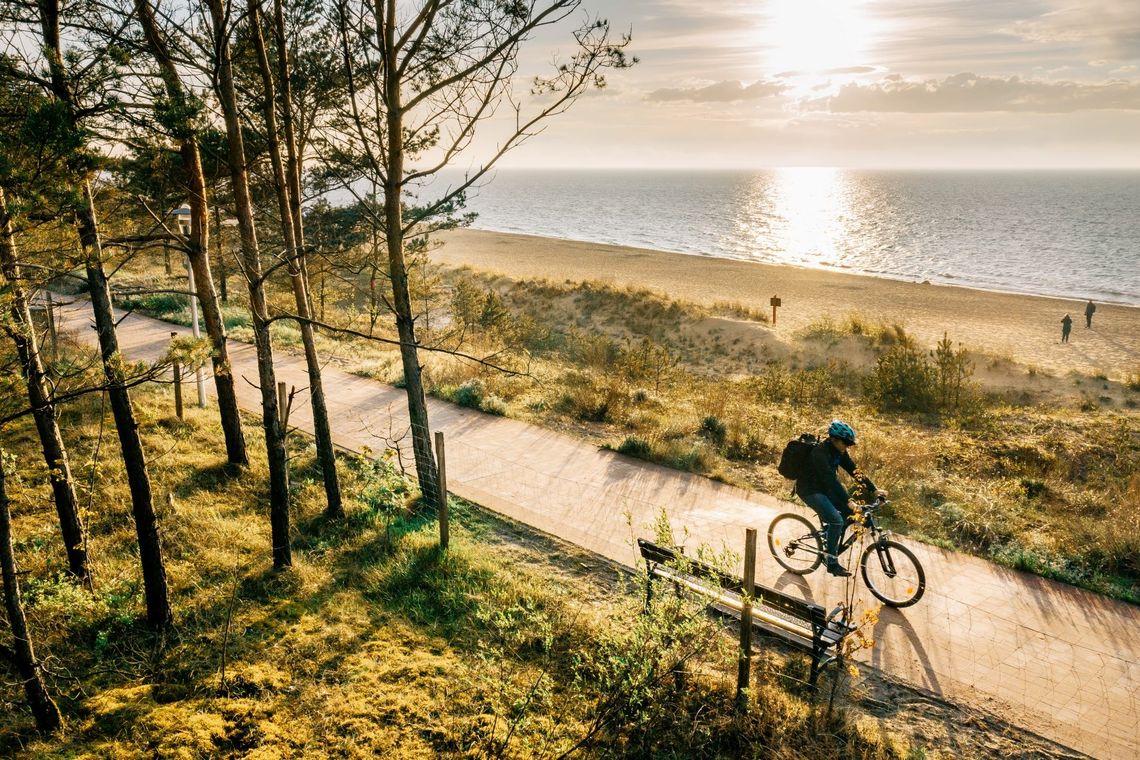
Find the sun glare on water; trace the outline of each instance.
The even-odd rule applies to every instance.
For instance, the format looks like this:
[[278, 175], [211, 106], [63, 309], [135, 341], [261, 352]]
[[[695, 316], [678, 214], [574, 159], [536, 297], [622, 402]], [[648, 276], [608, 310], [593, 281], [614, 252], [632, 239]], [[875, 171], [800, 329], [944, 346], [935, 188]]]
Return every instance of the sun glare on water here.
[[743, 206], [738, 212], [739, 235], [751, 249], [764, 252], [768, 260], [803, 266], [842, 265], [844, 239], [855, 219], [847, 173], [842, 169], [822, 167], [788, 167], [757, 175], [753, 188], [742, 197]]
[[868, 63], [866, 59], [874, 40], [874, 21], [864, 0], [769, 0], [759, 15], [759, 40], [770, 73], [794, 72], [804, 74], [817, 74]]

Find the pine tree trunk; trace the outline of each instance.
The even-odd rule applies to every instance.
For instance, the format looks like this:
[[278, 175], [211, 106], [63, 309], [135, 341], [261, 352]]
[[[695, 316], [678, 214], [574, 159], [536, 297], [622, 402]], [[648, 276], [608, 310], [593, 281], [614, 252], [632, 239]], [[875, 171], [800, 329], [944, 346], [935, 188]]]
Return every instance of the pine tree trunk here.
[[181, 151], [187, 176], [187, 187], [192, 220], [188, 255], [195, 279], [195, 285], [208, 337], [211, 343], [211, 358], [228, 463], [241, 466], [248, 465], [248, 458], [230, 359], [228, 353], [226, 332], [217, 293], [214, 287], [208, 252], [208, 210], [199, 149], [196, 141], [188, 140], [183, 143]]
[[207, 0], [214, 27], [218, 75], [216, 87], [226, 126], [229, 163], [241, 244], [242, 268], [248, 287], [252, 325], [258, 364], [259, 383], [262, 399], [262, 417], [270, 475], [270, 509], [273, 561], [275, 569], [285, 569], [291, 565], [288, 473], [284, 431], [279, 419], [268, 310], [264, 290], [261, 265], [245, 158], [226, 22], [228, 17], [222, 0]]
[[305, 289], [309, 314], [315, 313], [311, 282], [308, 265], [308, 253], [305, 243], [301, 198], [301, 181], [304, 157], [295, 135], [291, 79], [290, 75], [288, 46], [284, 20], [282, 0], [274, 0], [274, 29], [280, 87], [279, 107], [282, 113], [283, 133], [286, 152], [286, 173], [289, 185], [289, 202], [294, 229], [294, 237], [297, 253], [297, 259]]
[[[206, 330], [212, 349], [211, 356], [220, 415], [229, 463], [242, 466], [249, 464], [229, 358], [224, 324], [210, 269], [208, 204], [199, 146], [190, 124], [182, 124], [186, 134], [179, 143], [191, 216], [191, 229], [188, 254]], [[150, 51], [158, 63], [167, 95], [174, 103], [185, 103], [188, 95], [154, 16], [149, 0], [135, 0], [135, 7]]]
[[14, 653], [18, 671], [23, 682], [25, 692], [39, 731], [46, 733], [53, 732], [61, 726], [62, 720], [58, 708], [45, 687], [29, 633], [21, 599], [12, 540], [10, 507], [7, 494], [2, 455], [0, 450], [0, 571], [2, 575], [5, 605], [8, 620], [14, 639]]
[[86, 258], [86, 272], [108, 392], [129, 486], [143, 577], [147, 620], [152, 627], [162, 630], [172, 622], [166, 576], [150, 479], [141, 438], [123, 372], [123, 360], [119, 350], [109, 286], [103, 267], [101, 245], [89, 182], [83, 181], [83, 202], [77, 213], [80, 239]]
[[326, 513], [331, 517], [340, 517], [344, 514], [340, 491], [333, 443], [323, 386], [319, 356], [316, 349], [307, 283], [300, 265], [300, 250], [297, 243], [296, 231], [300, 228], [298, 207], [296, 218], [291, 200], [291, 180], [286, 177], [278, 133], [274, 105], [274, 86], [261, 29], [256, 0], [251, 0], [249, 7], [251, 30], [265, 89], [264, 110], [267, 142], [271, 159], [283, 239], [299, 322], [309, 381], [316, 447], [326, 492]]
[[69, 572], [90, 589], [92, 585], [86, 550], [86, 536], [80, 515], [77, 495], [67, 453], [56, 418], [56, 412], [47, 380], [30, 312], [28, 297], [23, 284], [14, 237], [3, 188], [0, 188], [0, 270], [8, 281], [12, 300], [10, 310], [14, 325], [13, 336], [27, 388], [29, 401], [45, 461], [49, 471], [49, 477], [68, 561]]
[[438, 480], [422, 378], [422, 368], [419, 363], [404, 251], [402, 208], [402, 182], [404, 174], [403, 127], [400, 85], [397, 70], [395, 26], [396, 14], [395, 0], [387, 0], [387, 5], [381, 42], [388, 54], [385, 69], [385, 80], [387, 141], [385, 194], [384, 198], [387, 246], [397, 330], [401, 344], [400, 349], [407, 395], [417, 477], [423, 497], [428, 503], [439, 506]]
[[[148, 622], [156, 628], [165, 628], [172, 620], [162, 556], [146, 463], [129, 395], [123, 381], [122, 358], [119, 353], [109, 289], [104, 271], [94, 203], [89, 180], [84, 177], [74, 182], [83, 197], [76, 211], [76, 224], [86, 261], [86, 270], [108, 391], [132, 496], [132, 510], [136, 526], [144, 584]], [[66, 109], [73, 126], [78, 128], [78, 107], [61, 51], [59, 0], [40, 0], [38, 6], [43, 37], [43, 49], [49, 65], [52, 93]]]

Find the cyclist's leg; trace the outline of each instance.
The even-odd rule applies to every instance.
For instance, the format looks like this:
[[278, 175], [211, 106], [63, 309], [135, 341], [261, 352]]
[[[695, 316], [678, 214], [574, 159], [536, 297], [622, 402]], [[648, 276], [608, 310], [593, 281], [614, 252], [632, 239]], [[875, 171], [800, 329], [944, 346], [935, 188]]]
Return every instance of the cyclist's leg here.
[[813, 493], [800, 496], [816, 513], [825, 527], [826, 535], [826, 550], [830, 557], [828, 561], [829, 565], [834, 562], [844, 527], [844, 518], [842, 514], [823, 493]]

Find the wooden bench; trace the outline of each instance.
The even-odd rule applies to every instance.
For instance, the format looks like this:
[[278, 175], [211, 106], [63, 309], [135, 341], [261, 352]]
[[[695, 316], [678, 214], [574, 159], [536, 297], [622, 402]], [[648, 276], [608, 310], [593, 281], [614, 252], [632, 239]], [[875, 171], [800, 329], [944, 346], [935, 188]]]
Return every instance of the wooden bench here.
[[[762, 633], [779, 639], [811, 655], [810, 684], [814, 690], [821, 669], [841, 658], [840, 643], [856, 628], [846, 620], [846, 608], [840, 605], [829, 613], [820, 605], [756, 584], [752, 592], [752, 611], [753, 627]], [[743, 607], [744, 584], [742, 580], [670, 549], [639, 538], [637, 542], [641, 556], [645, 560], [648, 575], [646, 609], [651, 605], [654, 579], [660, 578], [707, 598], [711, 606], [739, 617]]]

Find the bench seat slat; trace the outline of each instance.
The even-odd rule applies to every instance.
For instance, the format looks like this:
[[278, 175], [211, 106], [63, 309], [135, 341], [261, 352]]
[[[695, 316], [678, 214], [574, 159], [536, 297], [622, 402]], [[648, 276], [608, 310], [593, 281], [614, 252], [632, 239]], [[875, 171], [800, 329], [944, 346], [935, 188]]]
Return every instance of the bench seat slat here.
[[[731, 592], [714, 589], [702, 583], [698, 579], [659, 565], [653, 568], [652, 572], [656, 576], [684, 586], [697, 593], [709, 597], [714, 605], [737, 616], [742, 613], [743, 602], [740, 596]], [[802, 637], [808, 648], [812, 647], [812, 629], [810, 620], [802, 616], [797, 619], [803, 623], [781, 617], [766, 609], [766, 596], [759, 596], [754, 601], [752, 613], [754, 624], [778, 629]], [[842, 640], [844, 633], [831, 627], [821, 629], [820, 637], [828, 646], [832, 646]]]
[[[661, 564], [682, 562], [692, 575], [709, 579], [715, 581], [721, 588], [741, 594], [744, 590], [742, 580], [726, 574], [699, 561], [678, 554], [672, 550], [639, 538], [637, 541], [642, 557], [649, 561]], [[764, 596], [766, 606], [782, 610], [788, 614], [803, 619], [805, 610], [822, 623], [826, 613], [821, 606], [780, 591], [756, 584], [753, 593], [754, 597]]]
[[[666, 567], [658, 566], [653, 571], [657, 576], [684, 586], [698, 593], [711, 598], [716, 604], [724, 606], [739, 615], [743, 608], [743, 600], [739, 595], [711, 588], [700, 583], [690, 576], [675, 572]], [[753, 620], [804, 638], [810, 643], [812, 639], [812, 631], [810, 622], [805, 626], [774, 615], [764, 609], [763, 604], [754, 604], [752, 610]]]

